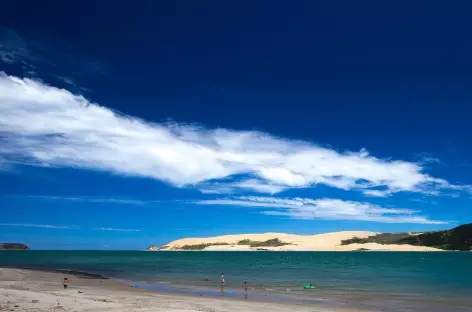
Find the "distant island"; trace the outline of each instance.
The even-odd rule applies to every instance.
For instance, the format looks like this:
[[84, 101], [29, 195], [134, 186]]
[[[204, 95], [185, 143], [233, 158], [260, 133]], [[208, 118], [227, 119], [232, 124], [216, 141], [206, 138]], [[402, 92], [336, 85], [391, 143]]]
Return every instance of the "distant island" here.
[[29, 248], [27, 245], [19, 243], [0, 243], [0, 250], [29, 250]]
[[145, 250], [152, 251], [251, 251], [331, 251], [441, 251], [445, 250], [472, 251], [472, 223], [459, 226], [449, 230], [411, 233], [380, 233], [364, 231], [347, 231], [313, 235], [297, 235], [281, 233], [249, 234], [232, 235], [204, 238], [188, 238], [176, 240], [159, 247], [155, 245], [149, 247]]

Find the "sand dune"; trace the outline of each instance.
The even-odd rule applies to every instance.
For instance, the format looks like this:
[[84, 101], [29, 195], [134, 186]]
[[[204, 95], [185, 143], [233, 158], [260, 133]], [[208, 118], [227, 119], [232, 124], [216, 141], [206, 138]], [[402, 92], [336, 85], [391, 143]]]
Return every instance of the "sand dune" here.
[[[185, 246], [205, 244], [211, 244], [203, 249], [207, 251], [244, 251], [264, 249], [274, 251], [351, 251], [361, 249], [392, 251], [438, 251], [439, 249], [424, 246], [402, 245], [384, 245], [376, 243], [357, 244], [341, 245], [342, 241], [348, 239], [356, 237], [361, 238], [366, 238], [378, 234], [377, 232], [361, 231], [344, 231], [313, 235], [297, 235], [281, 233], [248, 234], [232, 235], [204, 238], [185, 238], [170, 242], [161, 247], [160, 250], [180, 250]], [[252, 247], [248, 245], [241, 245], [237, 243], [243, 240], [247, 240], [262, 242], [276, 238], [283, 242], [288, 244], [283, 246], [273, 247], [268, 246]], [[150, 249], [148, 250], [158, 250], [158, 248]]]

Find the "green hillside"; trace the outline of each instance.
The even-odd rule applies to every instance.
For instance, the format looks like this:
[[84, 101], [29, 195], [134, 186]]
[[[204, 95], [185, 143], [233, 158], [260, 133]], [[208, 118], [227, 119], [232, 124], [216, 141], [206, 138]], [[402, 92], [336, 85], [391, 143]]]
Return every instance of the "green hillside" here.
[[425, 246], [448, 250], [455, 250], [468, 251], [472, 250], [472, 224], [465, 224], [449, 230], [426, 232], [420, 234], [410, 233], [384, 233], [366, 238], [354, 238], [341, 241], [343, 245], [347, 245], [355, 243], [369, 243], [392, 244], [407, 244], [419, 246]]

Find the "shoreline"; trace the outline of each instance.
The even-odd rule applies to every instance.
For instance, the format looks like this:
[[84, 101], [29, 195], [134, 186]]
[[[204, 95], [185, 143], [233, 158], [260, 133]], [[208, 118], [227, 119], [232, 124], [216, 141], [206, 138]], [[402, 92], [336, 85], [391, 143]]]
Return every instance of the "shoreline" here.
[[45, 269], [41, 268], [25, 267], [0, 267], [0, 269], [15, 269], [22, 270], [35, 271], [53, 273], [64, 274], [80, 278], [98, 279], [107, 280], [112, 279], [110, 278], [100, 274], [82, 271], [77, 270], [57, 269]]
[[[215, 312], [232, 311], [237, 312], [257, 310], [262, 312], [277, 311], [328, 311], [339, 312], [370, 311], [366, 309], [359, 309], [326, 305], [321, 303], [317, 305], [312, 304], [294, 303], [252, 300], [245, 300], [237, 297], [227, 296], [220, 298], [213, 296], [203, 296], [162, 292], [139, 287], [133, 287], [125, 282], [94, 274], [84, 272], [57, 270], [0, 268], [0, 311], [28, 311], [32, 309], [45, 312], [57, 307], [71, 311], [107, 311], [111, 309], [116, 312], [135, 311], [147, 311], [151, 308], [155, 311], [196, 311]], [[62, 280], [66, 276], [70, 281], [69, 289], [63, 289]]]
[[[448, 311], [466, 312], [470, 302], [452, 302], [429, 296], [405, 300], [401, 294], [389, 293], [381, 295], [373, 293], [340, 292], [328, 294], [320, 289], [313, 292], [314, 296], [308, 300], [305, 296], [295, 296], [289, 299], [276, 292], [261, 292], [250, 288], [249, 297], [242, 296], [242, 289], [230, 287], [232, 295], [218, 296], [217, 286], [204, 290], [198, 286], [186, 285], [173, 285], [168, 288], [147, 282], [135, 282], [77, 270], [20, 268], [0, 268], [0, 311], [24, 312], [29, 311], [48, 312], [57, 306], [70, 312], [103, 311], [123, 312], [132, 311], [151, 311], [161, 312], [168, 311], [237, 312], [258, 310], [258, 312], [290, 311], [313, 312], [330, 311], [334, 312], [377, 311], [387, 312], [400, 311], [418, 311], [439, 312]], [[69, 289], [63, 289], [62, 280], [66, 276], [70, 281]], [[167, 304], [163, 307], [163, 302]]]
[[[224, 300], [228, 300], [245, 301], [261, 303], [276, 303], [288, 305], [319, 305], [323, 307], [339, 307], [344, 305], [339, 298], [318, 297], [314, 299], [308, 299], [299, 293], [297, 295], [297, 289], [293, 289], [293, 293], [284, 293], [277, 289], [262, 287], [257, 287], [260, 285], [253, 285], [249, 287], [249, 291], [246, 293], [243, 285], [226, 285], [222, 296], [221, 289], [218, 283], [212, 287], [207, 284], [193, 284], [162, 282], [153, 283], [149, 281], [139, 281], [123, 278], [119, 278], [96, 273], [87, 272], [79, 270], [55, 269], [49, 269], [29, 267], [0, 267], [0, 270], [7, 269], [36, 272], [50, 273], [55, 275], [59, 274], [64, 277], [73, 278], [100, 280], [105, 280], [109, 283], [124, 286], [127, 290], [131, 289], [148, 293], [175, 296], [183, 296], [197, 298], [203, 297]], [[317, 293], [318, 296], [326, 295], [326, 293]], [[99, 284], [103, 286], [108, 284]]]

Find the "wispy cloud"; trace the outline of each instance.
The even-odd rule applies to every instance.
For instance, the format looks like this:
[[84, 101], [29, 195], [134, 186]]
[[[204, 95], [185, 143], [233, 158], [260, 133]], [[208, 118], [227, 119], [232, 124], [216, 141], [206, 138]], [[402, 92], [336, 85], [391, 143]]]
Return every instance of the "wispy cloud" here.
[[8, 171], [12, 170], [13, 167], [12, 164], [1, 157], [0, 158], [0, 172], [4, 171]]
[[[17, 227], [32, 227], [36, 228], [57, 229], [76, 229], [74, 230], [80, 229], [80, 226], [70, 225], [69, 226], [63, 225], [39, 224], [19, 223], [0, 223], [0, 226]], [[107, 231], [132, 232], [140, 232], [143, 230], [141, 229], [125, 229], [119, 228], [99, 227], [101, 228], [96, 228], [92, 230]]]
[[200, 126], [177, 123], [155, 123], [118, 113], [66, 91], [29, 79], [23, 79], [2, 74], [0, 78], [0, 134], [0, 156], [7, 160], [18, 161], [38, 166], [72, 167], [111, 172], [116, 174], [154, 178], [178, 187], [191, 186], [218, 193], [246, 190], [274, 194], [290, 188], [308, 187], [321, 184], [344, 190], [357, 190], [372, 196], [385, 196], [398, 192], [413, 192], [436, 195], [444, 191], [470, 191], [470, 186], [454, 185], [443, 179], [430, 176], [420, 164], [398, 160], [376, 158], [364, 150], [357, 152], [341, 152], [307, 142], [279, 138], [266, 133], [251, 131], [237, 131], [225, 129], [207, 129]]
[[139, 229], [126, 229], [116, 228], [112, 228], [100, 227], [102, 228], [97, 228], [94, 230], [105, 231], [110, 231], [127, 232], [140, 232], [143, 230]]
[[15, 31], [7, 29], [0, 32], [0, 61], [9, 64], [22, 63], [24, 64], [29, 63], [35, 59], [31, 54], [29, 50], [28, 45]]
[[417, 159], [418, 157], [418, 162], [425, 165], [436, 164], [440, 165], [444, 165], [446, 164], [439, 159], [440, 158], [435, 157], [430, 153], [426, 152], [422, 152], [420, 153], [416, 153], [415, 155]]
[[1, 223], [0, 226], [4, 226], [21, 227], [32, 227], [39, 228], [58, 229], [79, 229], [79, 227], [75, 226], [52, 225], [46, 224], [35, 224], [15, 223]]
[[416, 211], [410, 209], [400, 208], [385, 208], [374, 204], [336, 199], [282, 198], [250, 196], [241, 196], [232, 198], [196, 201], [195, 204], [206, 205], [223, 205], [267, 208], [261, 211], [264, 214], [278, 216], [284, 216], [296, 219], [309, 219], [342, 220], [365, 221], [384, 223], [406, 223], [429, 224], [444, 224], [448, 222], [442, 221], [430, 220], [423, 216], [418, 215]]
[[412, 201], [421, 203], [431, 205], [438, 205], [438, 202], [430, 197], [425, 197], [423, 198], [411, 198], [410, 200]]
[[145, 201], [130, 199], [121, 198], [99, 197], [95, 197], [81, 196], [77, 197], [63, 196], [27, 196], [30, 198], [42, 200], [55, 200], [74, 201], [78, 202], [97, 203], [125, 204], [134, 205], [141, 205], [150, 201]]
[[[50, 80], [56, 83], [60, 83], [70, 89], [81, 93], [87, 88], [79, 87], [76, 81], [76, 77], [79, 78], [98, 75], [103, 76], [108, 72], [109, 68], [101, 61], [89, 56], [85, 56], [65, 42], [49, 37], [28, 37], [12, 29], [0, 29], [0, 63], [7, 65], [15, 65], [22, 69], [25, 76]], [[74, 74], [74, 78], [69, 76]]]
[[[240, 181], [226, 182], [200, 183], [198, 186], [202, 193], [207, 194], [228, 194], [236, 192], [238, 190], [249, 190], [261, 193], [275, 194], [283, 191], [290, 187], [279, 185], [273, 185], [270, 181], [266, 181], [255, 179], [247, 179]], [[296, 188], [294, 185], [290, 188]]]

